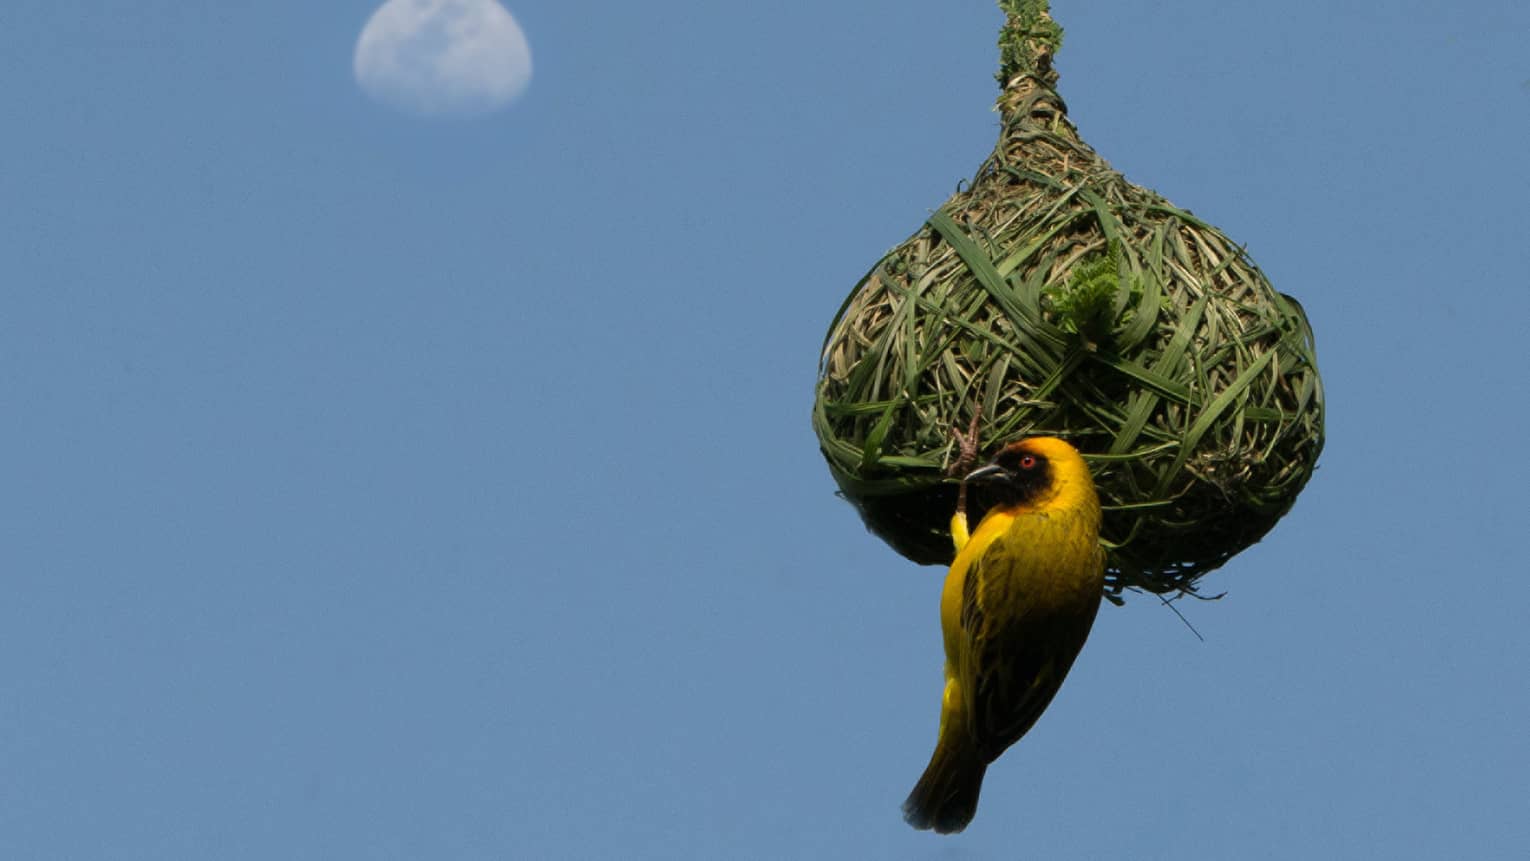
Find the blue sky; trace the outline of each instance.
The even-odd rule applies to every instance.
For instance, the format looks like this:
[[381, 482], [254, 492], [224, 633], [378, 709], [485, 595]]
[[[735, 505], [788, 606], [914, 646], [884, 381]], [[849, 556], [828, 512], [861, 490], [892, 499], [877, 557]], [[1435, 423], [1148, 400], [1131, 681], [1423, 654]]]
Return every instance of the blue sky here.
[[1517, 858], [1530, 840], [1530, 653], [1525, 562], [1530, 293], [1530, 6], [1516, 0], [1439, 4], [1059, 3], [1062, 91], [1085, 138], [1123, 172], [1225, 229], [1313, 319], [1329, 401], [1329, 442], [1318, 474], [1280, 528], [1205, 582], [1225, 599], [1183, 606], [1205, 643], [1148, 597], [1105, 609], [1062, 694], [1032, 734], [991, 769], [976, 823], [954, 839], [911, 832], [897, 812], [933, 744], [939, 697], [938, 570], [909, 565], [868, 535], [833, 491], [807, 422], [822, 331], [850, 286], [977, 168], [993, 143], [996, 10], [988, 0], [931, 5], [842, 0], [813, 4], [511, 4], [536, 54], [535, 79], [517, 105], [481, 119], [426, 122], [369, 102], [351, 79], [351, 49], [375, 3], [97, 4], [7, 0], [0, 17], [0, 830], [5, 859], [977, 858]]

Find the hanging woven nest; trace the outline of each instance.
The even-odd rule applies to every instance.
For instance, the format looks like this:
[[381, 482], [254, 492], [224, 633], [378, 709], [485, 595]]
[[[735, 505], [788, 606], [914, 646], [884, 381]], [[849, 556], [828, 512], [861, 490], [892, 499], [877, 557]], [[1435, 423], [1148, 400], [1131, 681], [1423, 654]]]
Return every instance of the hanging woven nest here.
[[952, 430], [966, 430], [977, 412], [982, 453], [1025, 435], [1050, 434], [1068, 439], [1090, 459], [1105, 509], [1103, 536], [1108, 548], [1107, 594], [1116, 600], [1124, 589], [1194, 593], [1196, 580], [1261, 538], [1286, 513], [1311, 475], [1323, 444], [1323, 398], [1310, 329], [1298, 302], [1277, 292], [1235, 241], [1147, 188], [1131, 184], [1081, 140], [1058, 94], [1052, 60], [1063, 36], [1043, 0], [999, 0], [1007, 18], [1001, 34], [1001, 139], [968, 188], [953, 195], [915, 234], [884, 256], [858, 284], [831, 325], [821, 357], [813, 424], [834, 479], [873, 532], [915, 563], [947, 564], [953, 552], [947, 529], [958, 487], [948, 473], [957, 454]]

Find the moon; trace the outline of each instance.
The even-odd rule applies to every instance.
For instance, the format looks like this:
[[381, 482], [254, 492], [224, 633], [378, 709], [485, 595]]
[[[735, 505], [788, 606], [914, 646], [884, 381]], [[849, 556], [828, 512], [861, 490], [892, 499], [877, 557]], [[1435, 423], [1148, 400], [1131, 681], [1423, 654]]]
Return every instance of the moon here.
[[502, 108], [522, 94], [531, 80], [532, 66], [530, 49], [522, 29], [507, 9], [494, 0], [387, 0], [369, 19], [357, 41], [353, 61], [354, 76], [361, 89], [378, 102], [409, 113], [425, 116], [477, 116]]

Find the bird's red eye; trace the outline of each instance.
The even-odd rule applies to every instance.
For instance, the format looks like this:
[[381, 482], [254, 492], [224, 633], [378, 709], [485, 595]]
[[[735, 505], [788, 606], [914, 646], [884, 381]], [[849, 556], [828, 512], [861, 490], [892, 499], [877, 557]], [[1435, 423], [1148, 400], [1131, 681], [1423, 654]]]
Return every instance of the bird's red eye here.
[[1026, 454], [1021, 457], [1018, 463], [1021, 469], [1034, 469], [1037, 464], [1037, 459], [1034, 455]]

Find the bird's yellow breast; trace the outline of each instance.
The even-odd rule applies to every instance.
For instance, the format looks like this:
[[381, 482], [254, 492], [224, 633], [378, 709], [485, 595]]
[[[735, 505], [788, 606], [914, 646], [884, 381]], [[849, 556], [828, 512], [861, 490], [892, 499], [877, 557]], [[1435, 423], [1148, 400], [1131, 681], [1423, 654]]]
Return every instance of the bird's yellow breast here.
[[[991, 624], [1003, 625], [1029, 617], [1095, 612], [1103, 589], [1103, 552], [1098, 543], [1100, 508], [1087, 474], [1084, 482], [1063, 478], [1055, 483], [1049, 495], [1028, 506], [989, 511], [955, 558], [942, 591], [941, 616], [948, 660], [956, 665], [977, 632], [963, 630], [963, 607], [970, 594], [982, 603], [982, 615]], [[969, 589], [968, 578], [980, 580]]]

